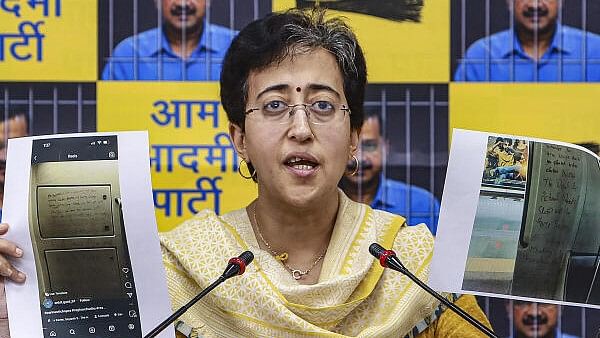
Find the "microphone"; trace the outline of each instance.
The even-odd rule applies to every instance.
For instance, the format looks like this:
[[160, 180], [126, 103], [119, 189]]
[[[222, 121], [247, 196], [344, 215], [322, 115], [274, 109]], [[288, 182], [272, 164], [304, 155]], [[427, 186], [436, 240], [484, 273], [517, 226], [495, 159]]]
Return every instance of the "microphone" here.
[[245, 251], [237, 257], [231, 258], [228, 262], [228, 264], [222, 275], [215, 281], [197, 295], [190, 301], [175, 312], [151, 331], [143, 338], [151, 338], [156, 336], [184, 313], [198, 301], [215, 288], [226, 280], [232, 277], [243, 274], [247, 265], [248, 265], [253, 261], [254, 257], [253, 253], [249, 251]]
[[397, 257], [395, 252], [391, 250], [387, 250], [377, 243], [374, 243], [369, 246], [369, 251], [375, 258], [379, 259], [380, 264], [385, 268], [390, 268], [396, 271], [400, 272], [408, 277], [420, 287], [438, 300], [465, 320], [485, 334], [489, 337], [498, 338], [496, 334], [459, 307], [452, 303], [428, 286], [409, 271]]

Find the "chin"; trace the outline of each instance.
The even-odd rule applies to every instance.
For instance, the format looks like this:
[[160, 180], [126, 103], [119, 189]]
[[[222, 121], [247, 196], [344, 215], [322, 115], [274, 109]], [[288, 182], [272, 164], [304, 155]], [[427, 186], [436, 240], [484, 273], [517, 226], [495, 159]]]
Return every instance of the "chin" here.
[[285, 199], [286, 204], [287, 204], [294, 208], [295, 209], [309, 209], [313, 207], [314, 207], [315, 199], [307, 196], [287, 196]]
[[304, 209], [309, 208], [313, 208], [315, 203], [320, 203], [321, 200], [328, 191], [324, 186], [305, 185], [305, 186], [288, 187], [284, 193], [284, 198], [287, 203], [296, 208]]
[[534, 329], [528, 330], [527, 335], [527, 337], [536, 338], [540, 338], [548, 336], [549, 330], [545, 328], [536, 328], [538, 329]]
[[549, 32], [553, 30], [555, 25], [555, 21], [551, 21], [550, 19], [543, 18], [537, 22], [533, 22], [529, 24], [529, 29], [534, 32], [537, 30], [538, 34], [543, 34]]
[[555, 23], [546, 22], [538, 26], [538, 31], [542, 34], [551, 32], [554, 28]]
[[186, 21], [180, 20], [182, 21], [178, 20], [174, 22], [172, 22], [172, 26], [177, 30], [182, 32], [183, 34], [184, 27], [186, 31], [190, 31], [199, 26], [198, 22]]
[[368, 185], [375, 181], [374, 180], [376, 176], [371, 173], [367, 173], [369, 174], [364, 175], [358, 179], [357, 178], [357, 183], [359, 183], [363, 185]]

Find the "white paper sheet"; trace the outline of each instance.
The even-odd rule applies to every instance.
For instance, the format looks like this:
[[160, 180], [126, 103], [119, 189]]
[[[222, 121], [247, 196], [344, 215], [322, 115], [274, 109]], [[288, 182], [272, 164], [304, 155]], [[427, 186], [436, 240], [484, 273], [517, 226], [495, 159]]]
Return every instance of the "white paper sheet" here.
[[[600, 258], [598, 252], [600, 225], [597, 221], [600, 202], [600, 171], [598, 157], [587, 149], [567, 143], [524, 137], [454, 129], [429, 280], [429, 285], [436, 290], [529, 300], [569, 305], [576, 304], [599, 309], [600, 281], [582, 287], [573, 267], [575, 260]], [[505, 151], [511, 160], [509, 164], [493, 164], [495, 143], [509, 142], [510, 148]], [[582, 272], [591, 279], [595, 276], [593, 266]], [[578, 291], [587, 287], [588, 295]]]
[[[471, 154], [480, 154], [484, 157], [487, 139], [484, 133], [464, 134], [454, 130], [450, 158], [457, 160], [449, 161], [441, 204], [437, 233], [434, 246], [434, 254], [429, 281], [433, 288], [450, 292], [459, 292], [461, 288], [468, 247], [475, 215], [484, 163], [481, 156], [467, 156]], [[441, 255], [442, 252], [452, 253], [445, 255]]]
[[[118, 187], [110, 186], [113, 191], [120, 189], [120, 197], [123, 207], [123, 216], [129, 259], [131, 264], [130, 268], [122, 268], [117, 272], [126, 276], [133, 275], [134, 285], [133, 292], [137, 293], [137, 307], [134, 312], [112, 313], [110, 317], [105, 319], [96, 319], [93, 325], [85, 326], [86, 321], [95, 314], [109, 312], [110, 307], [96, 311], [80, 311], [64, 316], [73, 319], [77, 314], [78, 320], [64, 323], [64, 327], [56, 328], [57, 323], [52, 323], [56, 336], [76, 336], [93, 333], [106, 338], [123, 327], [109, 327], [115, 325], [122, 325], [122, 321], [114, 324], [114, 317], [131, 317], [131, 323], [138, 317], [142, 333], [146, 334], [159, 323], [172, 313], [166, 285], [165, 271], [163, 267], [153, 206], [148, 149], [148, 136], [146, 132], [70, 134], [31, 137], [9, 140], [3, 215], [2, 221], [11, 225], [6, 238], [14, 242], [25, 251], [22, 259], [13, 260], [15, 266], [27, 274], [26, 283], [20, 284], [6, 281], [6, 291], [11, 337], [38, 337], [51, 336], [50, 330], [43, 330], [41, 307], [40, 288], [34, 256], [35, 247], [30, 226], [30, 184], [32, 184], [32, 147], [34, 140], [79, 138], [97, 136], [99, 140], [111, 135], [117, 135], [118, 151]], [[95, 174], [93, 168], [73, 176], [73, 184], [92, 181]], [[69, 332], [71, 323], [77, 323], [76, 327], [81, 331], [83, 326], [90, 332]], [[174, 331], [170, 326], [159, 337], [174, 337]], [[80, 298], [75, 308], [85, 308]], [[58, 276], [52, 279], [53, 283], [62, 279]], [[38, 238], [36, 243], [44, 242]]]

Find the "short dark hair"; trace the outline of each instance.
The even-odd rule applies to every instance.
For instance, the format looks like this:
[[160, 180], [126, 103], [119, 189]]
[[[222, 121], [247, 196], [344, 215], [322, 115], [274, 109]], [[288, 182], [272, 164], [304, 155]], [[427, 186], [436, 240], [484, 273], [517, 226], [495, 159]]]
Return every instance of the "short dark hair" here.
[[273, 13], [251, 23], [243, 29], [233, 41], [224, 58], [220, 79], [220, 92], [222, 104], [231, 122], [244, 129], [245, 112], [248, 90], [247, 80], [251, 71], [263, 69], [296, 54], [309, 52], [322, 47], [335, 57], [342, 74], [344, 85], [344, 91], [351, 112], [350, 117], [351, 129], [359, 129], [363, 122], [363, 106], [367, 75], [365, 58], [354, 34], [341, 18], [326, 19], [324, 10], [315, 8], [310, 10], [293, 9], [282, 13]]

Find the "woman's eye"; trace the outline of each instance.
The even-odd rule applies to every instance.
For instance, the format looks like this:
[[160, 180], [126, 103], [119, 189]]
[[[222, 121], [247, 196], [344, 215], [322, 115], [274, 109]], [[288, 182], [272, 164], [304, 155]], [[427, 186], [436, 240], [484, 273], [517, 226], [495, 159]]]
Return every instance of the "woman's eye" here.
[[330, 102], [326, 101], [318, 101], [313, 104], [314, 105], [312, 106], [321, 111], [328, 111], [333, 109], [333, 106]]
[[266, 103], [264, 107], [266, 110], [273, 111], [278, 111], [286, 108], [287, 106], [284, 102], [280, 101], [271, 101], [267, 103]]

